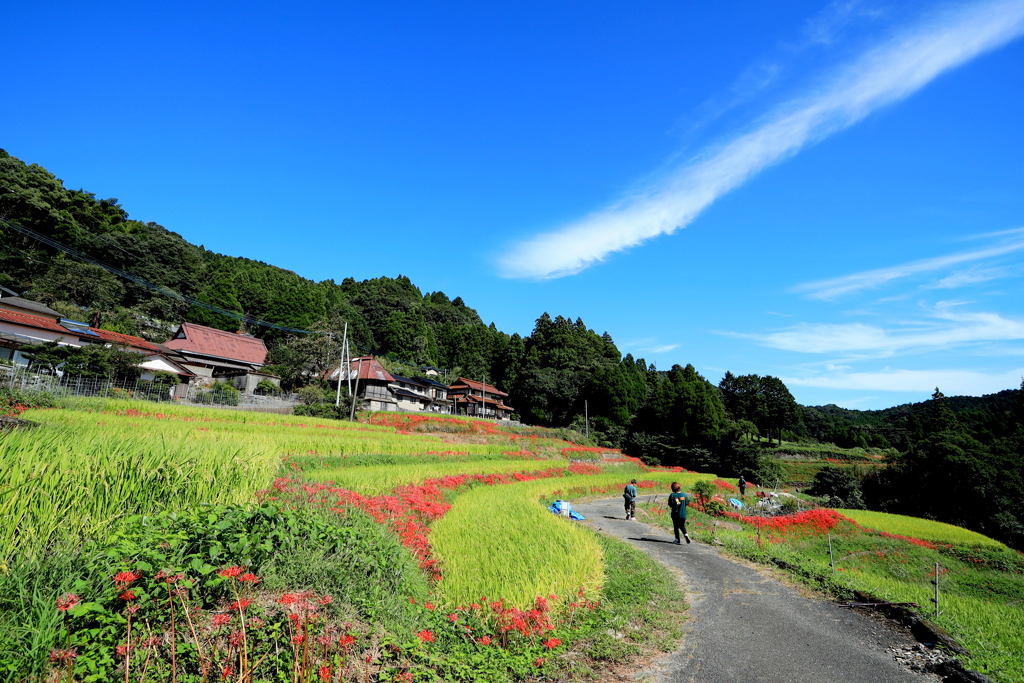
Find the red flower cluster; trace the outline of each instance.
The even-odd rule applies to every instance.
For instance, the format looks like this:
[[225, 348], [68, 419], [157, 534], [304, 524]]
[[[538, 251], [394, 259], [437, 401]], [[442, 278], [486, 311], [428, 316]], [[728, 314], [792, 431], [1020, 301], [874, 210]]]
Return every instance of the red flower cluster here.
[[574, 475], [593, 475], [602, 473], [600, 466], [584, 463], [573, 463], [568, 466], [507, 474], [462, 474], [427, 480], [421, 484], [411, 484], [396, 488], [390, 495], [366, 496], [329, 484], [307, 484], [287, 478], [279, 478], [270, 489], [256, 494], [261, 498], [285, 498], [297, 503], [310, 503], [329, 506], [332, 511], [344, 514], [349, 507], [355, 507], [369, 514], [377, 522], [388, 526], [397, 533], [401, 541], [414, 555], [422, 568], [435, 580], [440, 580], [440, 571], [436, 560], [431, 557], [431, 548], [428, 540], [429, 524], [444, 515], [451, 506], [445, 499], [443, 490], [457, 490], [474, 484], [495, 485], [546, 478]]
[[738, 487], [720, 478], [713, 480], [713, 484], [719, 489], [731, 492], [738, 492]]

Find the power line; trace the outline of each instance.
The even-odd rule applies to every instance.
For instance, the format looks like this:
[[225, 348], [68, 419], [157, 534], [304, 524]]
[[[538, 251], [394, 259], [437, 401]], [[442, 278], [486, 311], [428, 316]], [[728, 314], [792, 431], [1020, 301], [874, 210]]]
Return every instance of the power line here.
[[179, 293], [165, 286], [156, 284], [86, 255], [75, 249], [1, 217], [0, 224], [80, 260], [102, 268], [120, 277], [145, 287], [151, 290], [190, 304], [249, 324], [301, 334], [324, 334], [326, 333], [282, 326], [247, 315], [241, 314]]

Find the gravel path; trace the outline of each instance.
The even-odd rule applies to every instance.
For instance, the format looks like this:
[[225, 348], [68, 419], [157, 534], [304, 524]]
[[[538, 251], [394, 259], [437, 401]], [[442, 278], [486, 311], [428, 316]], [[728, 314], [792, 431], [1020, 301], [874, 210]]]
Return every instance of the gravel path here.
[[671, 533], [643, 523], [624, 520], [621, 499], [584, 503], [574, 506], [593, 528], [631, 543], [678, 573], [691, 607], [684, 627], [685, 637], [680, 649], [637, 674], [635, 678], [661, 682], [742, 683], [828, 682], [875, 683], [904, 681], [917, 683], [941, 681], [938, 676], [913, 672], [897, 664], [891, 648], [903, 649], [915, 643], [909, 633], [824, 600], [805, 598], [795, 589], [719, 553], [717, 549], [699, 542], [674, 546]]

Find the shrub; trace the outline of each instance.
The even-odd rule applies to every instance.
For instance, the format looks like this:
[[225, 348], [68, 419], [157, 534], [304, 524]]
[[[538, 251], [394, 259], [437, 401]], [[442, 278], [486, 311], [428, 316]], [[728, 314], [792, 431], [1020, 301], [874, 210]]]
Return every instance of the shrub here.
[[271, 380], [267, 379], [262, 379], [258, 384], [256, 388], [256, 392], [261, 393], [273, 393], [278, 390], [277, 386]]
[[707, 506], [708, 502], [716, 492], [717, 488], [712, 480], [706, 479], [695, 482], [692, 488], [693, 492], [697, 497], [702, 508]]

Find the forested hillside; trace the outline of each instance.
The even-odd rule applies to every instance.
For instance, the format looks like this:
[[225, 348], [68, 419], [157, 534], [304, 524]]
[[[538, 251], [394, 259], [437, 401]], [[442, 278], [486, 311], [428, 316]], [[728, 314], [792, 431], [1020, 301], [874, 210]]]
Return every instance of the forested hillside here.
[[[314, 381], [339, 358], [341, 334], [346, 324], [354, 351], [386, 357], [395, 369], [414, 375], [428, 365], [446, 370], [449, 377], [483, 378], [510, 394], [509, 402], [524, 423], [588, 430], [595, 443], [620, 448], [653, 464], [676, 465], [769, 481], [779, 476], [779, 464], [765, 454], [785, 440], [889, 450], [889, 465], [881, 474], [848, 482], [873, 507], [963, 524], [1024, 547], [1024, 508], [1019, 501], [1024, 415], [1018, 390], [978, 398], [956, 397], [874, 411], [852, 411], [834, 406], [800, 407], [778, 377], [727, 373], [716, 387], [689, 365], [660, 371], [641, 358], [623, 357], [609, 333], [598, 334], [579, 319], [541, 314], [530, 336], [509, 335], [488, 324], [458, 296], [422, 291], [404, 275], [357, 281], [350, 277], [314, 282], [293, 272], [250, 259], [214, 253], [157, 224], [132, 220], [117, 199], [98, 199], [86, 190], [71, 190], [40, 165], [28, 165], [0, 149], [0, 285], [50, 306], [68, 317], [110, 330], [164, 342], [180, 322], [188, 321], [262, 337], [270, 348], [269, 367], [290, 388]], [[930, 495], [896, 500], [891, 492], [918, 481]]]

